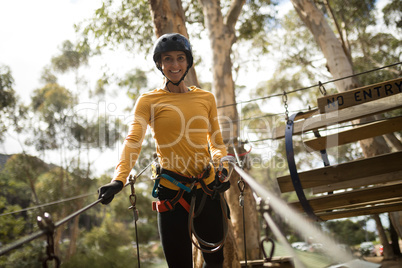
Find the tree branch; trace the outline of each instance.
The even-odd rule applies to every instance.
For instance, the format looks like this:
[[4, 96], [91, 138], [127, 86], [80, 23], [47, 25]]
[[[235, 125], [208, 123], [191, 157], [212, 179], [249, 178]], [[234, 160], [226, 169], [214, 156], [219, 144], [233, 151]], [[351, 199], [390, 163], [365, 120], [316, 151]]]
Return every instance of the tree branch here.
[[242, 10], [242, 8], [246, 1], [244, 0], [232, 0], [231, 3], [230, 8], [227, 14], [224, 19], [224, 23], [229, 31], [234, 34], [235, 30], [235, 26], [237, 22], [239, 17]]

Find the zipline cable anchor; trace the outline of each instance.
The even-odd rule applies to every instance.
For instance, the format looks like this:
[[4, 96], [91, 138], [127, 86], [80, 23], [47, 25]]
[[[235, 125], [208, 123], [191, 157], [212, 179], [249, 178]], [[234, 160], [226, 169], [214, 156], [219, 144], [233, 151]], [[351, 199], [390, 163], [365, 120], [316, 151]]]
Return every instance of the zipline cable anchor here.
[[318, 81], [319, 89], [320, 93], [324, 96], [328, 95], [327, 94], [327, 92], [324, 86], [321, 81]]
[[47, 262], [53, 260], [56, 262], [56, 268], [60, 267], [60, 260], [56, 254], [55, 256], [54, 249], [54, 234], [55, 226], [53, 222], [49, 213], [45, 212], [43, 216], [38, 216], [37, 219], [37, 223], [40, 229], [44, 231], [47, 236], [47, 244], [46, 249], [47, 257], [43, 260], [42, 265], [44, 268], [48, 268]]

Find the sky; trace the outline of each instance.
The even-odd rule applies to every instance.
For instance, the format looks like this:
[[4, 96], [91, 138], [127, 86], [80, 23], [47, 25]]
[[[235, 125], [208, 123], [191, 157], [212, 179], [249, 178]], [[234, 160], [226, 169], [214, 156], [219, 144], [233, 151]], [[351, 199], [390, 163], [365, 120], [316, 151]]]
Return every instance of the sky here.
[[92, 14], [96, 8], [100, 5], [101, 1], [97, 0], [37, 0], [33, 1], [29, 0], [15, 0], [13, 1], [0, 1], [0, 35], [2, 40], [0, 42], [0, 64], [8, 65], [11, 69], [15, 82], [14, 88], [24, 100], [28, 100], [30, 94], [35, 88], [39, 87], [39, 79], [44, 66], [48, 65], [52, 56], [56, 55], [61, 44], [65, 40], [75, 40], [75, 32], [73, 27], [74, 23], [78, 23]]
[[[92, 17], [96, 9], [101, 6], [102, 0], [15, 0], [11, 1], [0, 1], [0, 65], [5, 65], [10, 67], [14, 81], [14, 89], [24, 103], [28, 105], [33, 91], [43, 86], [39, 80], [44, 67], [49, 65], [52, 57], [59, 54], [62, 42], [66, 40], [76, 41], [76, 35], [73, 25]], [[112, 70], [117, 73], [123, 74], [132, 69], [140, 62], [147, 70], [151, 70], [152, 82], [158, 87], [162, 78], [159, 72], [154, 68], [151, 54], [145, 59], [143, 55], [134, 55], [122, 50], [106, 52], [102, 57], [91, 58], [89, 66], [84, 68], [85, 75], [92, 90], [100, 73], [106, 69]], [[206, 30], [202, 41], [192, 44], [195, 54], [203, 56], [204, 64], [196, 69], [200, 81], [212, 81], [212, 75], [209, 67], [211, 61], [208, 50], [201, 51], [209, 46]], [[105, 99], [106, 112], [111, 113], [115, 116], [128, 117], [127, 111], [115, 110], [123, 107], [125, 108], [133, 105], [124, 93], [119, 97], [107, 95]], [[251, 87], [255, 86], [260, 80], [267, 79], [268, 70], [260, 71], [249, 70], [248, 73], [242, 73], [237, 81]], [[8, 138], [6, 143], [0, 146], [0, 153], [9, 154], [21, 152], [21, 147], [15, 140]], [[73, 75], [62, 75], [58, 82], [69, 89], [75, 88]], [[112, 158], [115, 162], [119, 158], [119, 152], [114, 151]], [[250, 79], [250, 73], [257, 76], [259, 72], [259, 79]], [[282, 13], [289, 8], [289, 2], [286, 7], [280, 9]], [[87, 102], [87, 99], [80, 99], [81, 103]], [[266, 73], [261, 75], [261, 71]], [[270, 68], [274, 67], [271, 63]]]

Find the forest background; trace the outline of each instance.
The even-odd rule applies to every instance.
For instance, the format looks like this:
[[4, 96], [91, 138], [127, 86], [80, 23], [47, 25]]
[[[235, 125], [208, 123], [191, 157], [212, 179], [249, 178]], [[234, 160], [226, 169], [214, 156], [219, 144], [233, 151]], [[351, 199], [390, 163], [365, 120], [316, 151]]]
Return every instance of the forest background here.
[[[110, 180], [113, 167], [118, 158], [120, 146], [135, 98], [141, 93], [161, 85], [161, 77], [155, 69], [149, 53], [134, 53], [122, 44], [103, 48], [101, 55], [77, 46], [82, 39], [69, 29], [67, 35], [59, 23], [70, 21], [59, 17], [63, 12], [47, 12], [43, 15], [34, 12], [38, 7], [42, 10], [72, 10], [63, 14], [78, 18], [72, 23], [78, 23], [91, 17], [101, 4], [84, 8], [73, 7], [84, 1], [76, 1], [56, 7], [49, 2], [24, 3], [24, 10], [11, 12], [7, 7], [1, 9], [2, 25], [18, 26], [8, 28], [1, 36], [22, 36], [22, 40], [10, 42], [1, 42], [1, 59], [2, 90], [8, 92], [16, 91], [13, 109], [2, 108], [1, 116], [4, 159], [11, 160], [2, 162], [0, 207], [2, 214], [9, 214], [0, 218], [2, 232], [1, 243], [6, 244], [36, 229], [35, 218], [39, 212], [48, 211], [58, 220], [96, 197], [96, 187]], [[277, 7], [265, 11], [273, 18], [267, 21], [265, 36], [244, 42], [233, 50], [234, 66], [237, 100], [256, 98], [279, 92], [284, 89], [296, 89], [330, 79], [330, 75], [325, 69], [325, 60], [310, 48], [315, 48], [311, 36], [296, 15], [288, 1], [281, 1]], [[74, 266], [74, 262], [103, 263], [124, 258], [129, 263], [133, 261], [131, 214], [126, 211], [127, 198], [122, 195], [108, 207], [100, 207], [79, 218], [59, 233], [60, 247], [58, 251], [63, 257], [64, 265]], [[366, 29], [372, 41], [375, 34], [385, 32], [381, 45], [370, 47], [373, 59], [361, 57], [367, 61], [357, 62], [362, 71], [400, 60], [400, 27], [397, 16], [387, 24], [383, 20], [382, 8], [393, 1], [380, 1], [358, 16], [373, 16]], [[266, 142], [252, 142], [254, 164], [252, 172], [264, 185], [272, 185], [276, 176], [287, 171], [281, 160], [271, 157], [280, 149], [280, 145], [268, 142], [267, 134], [256, 127], [253, 123], [246, 123], [241, 131], [243, 140], [262, 140]], [[146, 177], [140, 187], [141, 235], [142, 243], [150, 248], [147, 260], [151, 261], [155, 254], [161, 258], [161, 253], [154, 241], [158, 241], [154, 214], [149, 208], [149, 182]], [[210, 53], [204, 48], [209, 47], [206, 33], [195, 26], [189, 29], [190, 37], [196, 54], [198, 79], [203, 88], [211, 90]], [[277, 121], [283, 121], [284, 110], [281, 98], [239, 106], [240, 115], [244, 118], [274, 114]], [[2, 260], [6, 263], [26, 262], [33, 265], [32, 252], [41, 252], [41, 242], [36, 242]], [[289, 107], [293, 111], [315, 105], [315, 99], [320, 94], [317, 90], [290, 98]], [[58, 205], [25, 211], [21, 214], [10, 212], [72, 197], [78, 198]], [[151, 159], [153, 150], [152, 142], [147, 140], [142, 154], [144, 161], [135, 168], [137, 172]], [[340, 162], [362, 156], [358, 147], [352, 146], [344, 149], [345, 159], [335, 159]], [[356, 244], [367, 239], [366, 222], [358, 219], [357, 224], [364, 235], [354, 235], [357, 241], [348, 241], [347, 244]], [[319, 163], [319, 158], [310, 155], [300, 167], [307, 169]], [[368, 83], [393, 76], [384, 72], [367, 79]], [[31, 22], [41, 21], [38, 17], [45, 18], [44, 22], [30, 31]], [[55, 43], [56, 38], [58, 43], [49, 48], [43, 45], [38, 48], [33, 44]], [[11, 51], [18, 51], [18, 55], [13, 60]], [[30, 18], [24, 11], [37, 17]], [[385, 54], [374, 55], [376, 50]], [[382, 62], [374, 57], [382, 56]], [[142, 42], [140, 37], [134, 41]]]

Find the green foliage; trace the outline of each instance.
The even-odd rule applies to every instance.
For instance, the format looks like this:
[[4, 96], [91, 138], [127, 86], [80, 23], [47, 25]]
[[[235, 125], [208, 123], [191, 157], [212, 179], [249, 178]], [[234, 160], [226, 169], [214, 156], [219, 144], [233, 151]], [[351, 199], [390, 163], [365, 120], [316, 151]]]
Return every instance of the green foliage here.
[[347, 35], [349, 35], [357, 30], [364, 29], [371, 25], [373, 25], [376, 23], [376, 19], [374, 15], [376, 0], [350, 0], [346, 6], [345, 2], [341, 0], [332, 0], [334, 1], [329, 1], [335, 17], [339, 24], [342, 24], [342, 28], [348, 32]]
[[63, 42], [61, 49], [61, 55], [53, 57], [51, 61], [53, 66], [56, 71], [63, 73], [71, 69], [75, 70], [84, 65], [88, 64], [89, 52], [89, 48], [82, 50], [77, 50], [71, 41], [67, 40]]
[[383, 10], [382, 10], [384, 14], [386, 14], [384, 17], [384, 21], [387, 26], [390, 26], [395, 25], [396, 29], [400, 31], [401, 31], [402, 27], [402, 5], [401, 1], [397, 0], [393, 0], [385, 6]]
[[[28, 140], [28, 144], [33, 145], [39, 150], [54, 149], [60, 148], [63, 144], [67, 134], [65, 126], [67, 115], [67, 111], [72, 108], [75, 102], [72, 93], [67, 89], [56, 84], [48, 84], [41, 88], [35, 90], [32, 97], [32, 104], [31, 104], [33, 111], [38, 114], [45, 127], [35, 127], [33, 130], [33, 138]], [[59, 137], [64, 133], [63, 137]]]
[[239, 41], [251, 41], [253, 47], [263, 52], [263, 53], [267, 53], [270, 42], [271, 44], [270, 36], [270, 32], [275, 26], [275, 15], [272, 8], [273, 1], [269, 0], [254, 0], [250, 1], [247, 1], [241, 13], [239, 20], [237, 29]]
[[[132, 267], [136, 267], [137, 261], [136, 257], [135, 238], [135, 233], [134, 226], [130, 225], [130, 226], [120, 221], [120, 217], [113, 216], [107, 211], [103, 220], [101, 226], [93, 228], [88, 232], [84, 233], [79, 243], [76, 255], [72, 258], [63, 264], [63, 267], [87, 267], [87, 265], [91, 267]], [[154, 261], [154, 257], [160, 257], [158, 251], [153, 252], [144, 244], [140, 244], [140, 255], [142, 265], [147, 265], [147, 263]], [[144, 228], [139, 228], [138, 233], [142, 235], [144, 231]], [[124, 214], [130, 214], [126, 207]], [[150, 229], [152, 225], [148, 225], [146, 228]], [[104, 209], [110, 211], [109, 206]], [[112, 204], [116, 201], [115, 199]]]
[[14, 80], [12, 76], [11, 71], [9, 67], [4, 65], [0, 65], [0, 141], [2, 141], [4, 133], [8, 130], [8, 124], [5, 122], [9, 120], [10, 114], [12, 114], [17, 101], [16, 99], [15, 92], [13, 88]]
[[56, 75], [54, 75], [49, 67], [45, 67], [42, 72], [41, 78], [40, 80], [45, 84], [56, 84], [58, 79]]
[[141, 89], [146, 88], [148, 84], [148, 78], [147, 80], [146, 72], [140, 69], [136, 69], [126, 74], [124, 78], [118, 83], [119, 86], [123, 88], [127, 88], [127, 94], [130, 98], [134, 100], [138, 98], [141, 91]]
[[[7, 201], [7, 203], [22, 206], [20, 207], [25, 207], [29, 205], [31, 198], [31, 190], [28, 183], [26, 182], [30, 182], [26, 176], [31, 174], [23, 172], [25, 163], [23, 161], [21, 166], [20, 161], [16, 161], [18, 157], [13, 156], [6, 164], [3, 170], [1, 170], [0, 175], [0, 196], [5, 197]], [[21, 173], [25, 173], [21, 177]], [[19, 174], [14, 172], [21, 172]], [[29, 173], [29, 167], [27, 171]]]
[[4, 196], [0, 196], [0, 214], [6, 214], [1, 216], [0, 217], [0, 239], [1, 243], [7, 244], [11, 242], [17, 238], [22, 233], [25, 226], [25, 221], [23, 217], [17, 215], [7, 214], [19, 210], [22, 208], [18, 205], [9, 205]]
[[7, 66], [1, 65], [0, 68], [0, 111], [6, 108], [7, 107], [12, 106], [14, 105], [16, 101], [15, 97], [15, 93], [13, 89], [14, 80], [12, 76], [10, 68]]
[[354, 222], [349, 219], [344, 220], [328, 221], [324, 223], [325, 226], [335, 238], [341, 242], [351, 246], [358, 244], [367, 240], [371, 241], [375, 240], [375, 233], [365, 230], [366, 221], [362, 220]]
[[6, 255], [0, 257], [0, 267], [9, 268], [39, 268], [43, 267], [42, 262], [46, 255], [45, 256], [44, 240], [38, 239], [26, 244], [21, 248], [17, 249]]
[[128, 50], [132, 50], [136, 48], [144, 49], [148, 51], [152, 46], [153, 34], [153, 29], [148, 1], [142, 0], [128, 1], [130, 0], [123, 0], [120, 5], [113, 1], [109, 0], [103, 2], [101, 7], [96, 10], [93, 18], [86, 22], [86, 25], [81, 24], [76, 26], [76, 30], [83, 34], [83, 40], [85, 43], [89, 39], [95, 38], [97, 43], [95, 49], [98, 49], [108, 47], [117, 47], [118, 45], [123, 43]]

